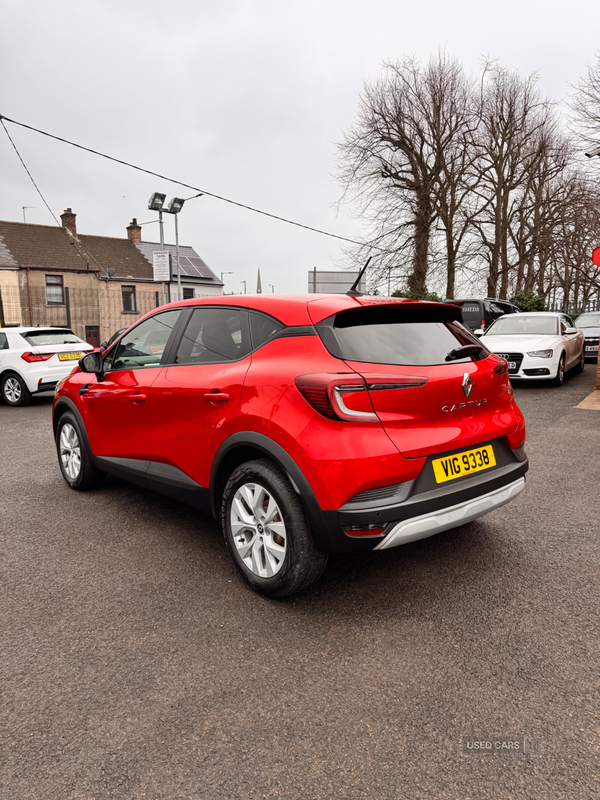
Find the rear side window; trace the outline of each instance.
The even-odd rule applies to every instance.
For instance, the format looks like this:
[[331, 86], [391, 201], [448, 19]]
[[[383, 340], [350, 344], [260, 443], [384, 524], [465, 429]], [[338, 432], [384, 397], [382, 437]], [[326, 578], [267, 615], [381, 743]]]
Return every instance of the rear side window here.
[[198, 364], [221, 363], [237, 360], [247, 355], [251, 351], [247, 329], [247, 315], [245, 311], [236, 308], [226, 307], [219, 308], [211, 307], [202, 307], [194, 310], [188, 322], [179, 345], [175, 359], [175, 364]]
[[257, 349], [267, 342], [271, 338], [284, 328], [283, 324], [269, 316], [253, 312], [250, 312], [250, 324], [253, 349]]
[[[317, 329], [327, 349], [335, 356], [346, 360], [382, 364], [408, 366], [427, 366], [447, 363], [446, 356], [457, 347], [468, 344], [480, 344], [479, 340], [468, 332], [455, 318], [459, 315], [449, 308], [404, 309], [379, 307], [375, 309], [360, 309], [343, 312], [317, 325]], [[488, 352], [483, 346], [478, 357], [466, 356], [451, 363], [486, 357]]]
[[0, 332], [0, 350], [5, 350], [9, 348], [6, 334]]
[[30, 345], [34, 346], [79, 343], [83, 343], [83, 340], [78, 337], [69, 329], [59, 330], [46, 330], [41, 329], [20, 334]]

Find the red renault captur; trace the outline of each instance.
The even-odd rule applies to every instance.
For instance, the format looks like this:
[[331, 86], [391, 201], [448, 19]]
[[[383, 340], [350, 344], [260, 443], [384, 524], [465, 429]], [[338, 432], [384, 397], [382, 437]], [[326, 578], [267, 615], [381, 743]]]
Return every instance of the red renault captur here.
[[505, 363], [462, 326], [460, 309], [451, 305], [377, 297], [315, 294], [287, 296], [269, 295], [205, 298], [170, 304], [148, 314], [104, 352], [89, 353], [59, 386], [52, 410], [59, 465], [66, 482], [77, 491], [99, 486], [107, 472], [195, 506], [219, 519], [228, 548], [240, 573], [255, 590], [272, 597], [286, 597], [309, 586], [324, 570], [328, 552], [380, 550], [433, 535], [475, 519], [513, 499], [523, 490], [527, 468], [524, 420], [514, 400]]

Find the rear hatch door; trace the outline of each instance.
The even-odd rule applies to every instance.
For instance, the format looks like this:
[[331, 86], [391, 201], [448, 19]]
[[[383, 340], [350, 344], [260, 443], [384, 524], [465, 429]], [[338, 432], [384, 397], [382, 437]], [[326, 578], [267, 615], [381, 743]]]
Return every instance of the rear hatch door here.
[[[344, 360], [348, 366], [364, 378], [372, 406], [389, 437], [404, 456], [410, 458], [427, 456], [463, 446], [467, 447], [509, 433], [518, 425], [512, 409], [512, 395], [504, 362], [492, 354], [457, 321], [461, 312], [455, 307], [427, 303], [417, 304], [365, 307], [342, 312], [321, 322], [316, 326], [330, 352]], [[449, 353], [465, 346], [479, 351], [457, 358], [449, 357]]]

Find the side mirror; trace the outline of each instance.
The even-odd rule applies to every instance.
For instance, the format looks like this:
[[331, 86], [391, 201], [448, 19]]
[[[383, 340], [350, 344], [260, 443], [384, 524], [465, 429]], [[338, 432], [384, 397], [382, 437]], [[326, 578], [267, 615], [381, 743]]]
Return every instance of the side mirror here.
[[484, 333], [483, 329], [478, 329], [474, 331], [474, 335], [480, 337], [484, 335]]
[[89, 353], [81, 358], [78, 363], [82, 372], [87, 373], [93, 373], [97, 375], [97, 379], [101, 382], [104, 378], [105, 375], [103, 367], [103, 353], [99, 351], [95, 351]]
[[565, 332], [566, 335], [572, 335], [578, 333], [578, 329], [574, 327], [568, 327]]

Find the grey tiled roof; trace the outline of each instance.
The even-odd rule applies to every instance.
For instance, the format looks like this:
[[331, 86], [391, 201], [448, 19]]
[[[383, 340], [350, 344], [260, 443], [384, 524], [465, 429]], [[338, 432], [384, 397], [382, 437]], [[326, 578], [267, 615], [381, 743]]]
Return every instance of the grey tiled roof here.
[[[200, 280], [204, 283], [216, 284], [220, 286], [222, 283], [217, 276], [206, 264], [192, 247], [179, 245], [179, 256], [180, 272], [182, 277]], [[149, 242], [142, 242], [137, 244], [137, 248], [142, 252], [151, 265], [152, 264], [153, 252], [161, 250], [160, 244]], [[165, 249], [171, 253], [172, 277], [176, 278], [177, 274], [176, 267], [176, 248], [174, 244], [165, 244]]]

